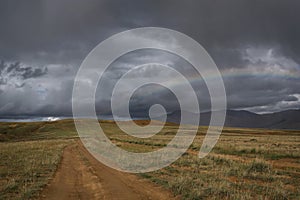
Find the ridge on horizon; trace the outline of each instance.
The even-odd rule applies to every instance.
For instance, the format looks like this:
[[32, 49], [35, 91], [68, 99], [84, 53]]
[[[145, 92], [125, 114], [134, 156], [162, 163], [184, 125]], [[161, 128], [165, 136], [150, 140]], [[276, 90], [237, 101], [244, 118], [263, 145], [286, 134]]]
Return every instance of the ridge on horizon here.
[[[300, 130], [300, 109], [293, 109], [285, 110], [277, 112], [260, 114], [245, 110], [235, 110], [228, 109], [226, 112], [226, 118], [224, 126], [227, 127], [250, 128], [257, 128], [280, 129], [291, 129]], [[33, 121], [53, 121], [65, 119], [73, 119], [73, 116], [35, 116], [26, 115], [20, 116], [0, 116], [0, 121], [5, 121], [9, 122], [18, 121], [28, 122]], [[165, 117], [167, 117], [167, 122], [176, 123], [180, 123], [181, 111], [177, 110], [167, 114], [167, 116], [161, 115], [161, 116], [155, 118], [155, 120], [159, 120]], [[212, 111], [200, 112], [200, 122], [196, 125], [205, 126], [209, 125], [211, 112]], [[98, 117], [98, 119], [103, 120], [113, 120], [112, 116], [106, 115], [108, 116], [103, 115]], [[185, 111], [188, 118], [193, 118], [194, 116], [199, 114], [191, 112]], [[133, 120], [145, 120], [149, 119], [149, 117], [134, 117]], [[122, 119], [121, 121], [126, 121], [126, 119]]]
[[[293, 129], [300, 130], [300, 109], [291, 109], [272, 113], [265, 113], [261, 114], [252, 112], [245, 110], [226, 110], [226, 117], [224, 126], [227, 127], [253, 128], [257, 128], [280, 129]], [[200, 119], [199, 126], [205, 126], [209, 125], [210, 118], [211, 114], [211, 110], [206, 112], [200, 112]], [[168, 114], [168, 119], [167, 121], [175, 123], [180, 123], [180, 115], [177, 111]], [[192, 117], [199, 114], [185, 111], [187, 116]]]

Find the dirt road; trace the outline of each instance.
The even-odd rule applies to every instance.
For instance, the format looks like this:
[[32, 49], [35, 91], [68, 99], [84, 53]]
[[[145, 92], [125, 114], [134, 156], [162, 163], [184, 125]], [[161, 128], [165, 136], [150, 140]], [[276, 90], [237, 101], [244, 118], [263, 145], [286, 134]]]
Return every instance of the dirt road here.
[[175, 199], [171, 193], [147, 181], [139, 178], [136, 175], [120, 172], [105, 166], [98, 161], [92, 156], [89, 153], [80, 142], [66, 147], [64, 151], [62, 161], [52, 181], [44, 190], [41, 194], [41, 199], [59, 200], [88, 199], [127, 200], [139, 200], [150, 199], [154, 200]]

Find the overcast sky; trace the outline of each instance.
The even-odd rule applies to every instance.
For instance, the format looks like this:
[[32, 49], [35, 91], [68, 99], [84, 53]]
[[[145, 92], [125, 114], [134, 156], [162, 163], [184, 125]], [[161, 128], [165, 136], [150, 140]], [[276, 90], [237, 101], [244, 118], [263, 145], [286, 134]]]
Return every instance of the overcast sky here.
[[[271, 0], [226, 0], [222, 1], [212, 0], [127, 0], [28, 0], [24, 1], [6, 0], [0, 0], [0, 116], [41, 115], [54, 116], [64, 116], [71, 115], [71, 101], [74, 78], [81, 63], [90, 51], [99, 43], [113, 34], [133, 28], [149, 26], [170, 28], [181, 32], [191, 37], [197, 41], [206, 49], [217, 65], [223, 76], [226, 89], [229, 109], [244, 109], [258, 113], [269, 112], [300, 108], [300, 29], [299, 25], [300, 13], [300, 1], [292, 0], [277, 1]], [[141, 50], [124, 55], [113, 63], [103, 80], [104, 88], [98, 88], [96, 96], [96, 109], [99, 114], [110, 114], [110, 99], [111, 91], [118, 77], [137, 65], [153, 62], [162, 63], [178, 70], [188, 77], [193, 77], [193, 68], [183, 59], [166, 52], [151, 50]], [[141, 115], [154, 103], [161, 103], [166, 106], [168, 111], [178, 110], [178, 103], [170, 91], [153, 86], [136, 92], [132, 99], [131, 110], [137, 115]], [[200, 107], [205, 110], [209, 110], [209, 100], [205, 86], [200, 80], [192, 83], [201, 103]], [[145, 72], [140, 72], [137, 76], [153, 74], [160, 72], [158, 68], [149, 69]]]

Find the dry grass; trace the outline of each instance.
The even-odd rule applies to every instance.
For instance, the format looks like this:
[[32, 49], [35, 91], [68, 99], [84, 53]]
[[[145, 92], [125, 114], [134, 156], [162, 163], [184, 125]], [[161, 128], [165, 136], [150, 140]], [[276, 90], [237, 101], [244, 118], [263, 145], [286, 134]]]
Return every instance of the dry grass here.
[[[199, 159], [197, 155], [206, 131], [206, 127], [200, 127], [196, 137], [188, 152], [170, 166], [154, 172], [141, 174], [139, 175], [172, 190], [175, 195], [180, 195], [182, 199], [300, 199], [300, 131], [285, 131], [254, 129], [246, 129], [226, 128], [212, 152], [203, 159]], [[72, 120], [48, 123], [0, 123], [0, 138], [3, 142], [0, 145], [1, 158], [0, 165], [0, 199], [24, 199], [34, 197], [47, 182], [54, 172], [59, 161], [63, 147], [73, 140], [65, 139], [77, 137]], [[114, 122], [101, 122], [102, 126], [110, 139], [120, 147], [135, 152], [147, 152], [164, 147], [174, 136], [177, 130], [176, 126], [169, 124], [158, 134], [150, 138], [142, 139], [135, 138], [121, 132]]]
[[[141, 174], [141, 176], [172, 190], [175, 195], [179, 195], [184, 199], [300, 199], [300, 133], [296, 131], [285, 131], [254, 129], [246, 129], [226, 128], [213, 151], [208, 156], [203, 159], [199, 159], [197, 155], [203, 140], [206, 129], [203, 127], [199, 129], [197, 137], [186, 154], [170, 166], [154, 172]], [[172, 126], [167, 126], [157, 135], [151, 138], [145, 139], [137, 139], [121, 133], [115, 128], [111, 127], [110, 131], [114, 130], [114, 133], [109, 134], [110, 138], [120, 147], [135, 152], [148, 152], [154, 149], [162, 148], [173, 138], [177, 128]]]
[[53, 175], [60, 161], [63, 150], [64, 147], [72, 141], [70, 140], [44, 140], [42, 141], [31, 141], [7, 143], [0, 143], [0, 153], [1, 157], [0, 162], [0, 199], [30, 199], [36, 196], [41, 189], [49, 182], [49, 180]]

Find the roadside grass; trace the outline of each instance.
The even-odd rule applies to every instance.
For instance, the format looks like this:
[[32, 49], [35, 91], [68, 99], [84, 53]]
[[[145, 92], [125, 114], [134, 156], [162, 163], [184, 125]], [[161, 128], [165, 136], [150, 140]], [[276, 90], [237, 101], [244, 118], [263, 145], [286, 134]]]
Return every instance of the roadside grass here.
[[0, 162], [0, 199], [31, 199], [37, 196], [39, 192], [49, 181], [55, 172], [60, 161], [63, 150], [64, 147], [72, 142], [72, 140], [43, 140], [39, 141], [34, 141], [14, 142], [0, 143], [0, 153], [1, 157]]
[[[202, 159], [197, 158], [204, 136], [205, 128], [201, 128], [193, 143], [189, 149], [189, 151], [171, 165], [163, 169], [153, 172], [140, 174], [140, 176], [171, 190], [174, 195], [180, 195], [182, 199], [289, 199], [300, 199], [300, 165], [299, 161], [300, 155], [300, 133], [285, 131], [270, 131], [263, 133], [267, 130], [235, 129], [232, 134], [227, 127], [220, 138], [216, 146], [208, 156]], [[135, 152], [147, 152], [164, 147], [173, 137], [176, 133], [173, 128], [171, 131], [166, 129], [155, 137], [144, 139], [133, 138], [122, 134], [117, 134], [111, 135], [111, 139], [120, 147]]]
[[[140, 174], [140, 176], [171, 190], [175, 196], [180, 195], [182, 199], [271, 199], [300, 199], [300, 133], [296, 131], [280, 130], [249, 129], [225, 128], [217, 144], [211, 153], [206, 157], [202, 159], [198, 159], [198, 152], [202, 144], [207, 128], [208, 127], [199, 127], [197, 136], [187, 152], [182, 157], [166, 168], [153, 172]], [[132, 137], [123, 133], [114, 125], [110, 124], [105, 126], [109, 130], [107, 136], [118, 146], [129, 151], [136, 152], [148, 152], [165, 147], [168, 143], [175, 135], [177, 130], [177, 126], [165, 126], [160, 133], [150, 138], [138, 138]]]
[[298, 199], [300, 192], [297, 188], [299, 183], [299, 178], [278, 175], [276, 170], [273, 169], [271, 165], [261, 160], [257, 160], [250, 163], [243, 163], [214, 156], [208, 156], [200, 161], [195, 155], [189, 155], [181, 158], [170, 166], [158, 171], [142, 174], [143, 177], [147, 178], [156, 183], [162, 184], [163, 186], [172, 190], [175, 195], [181, 195], [182, 199]]

